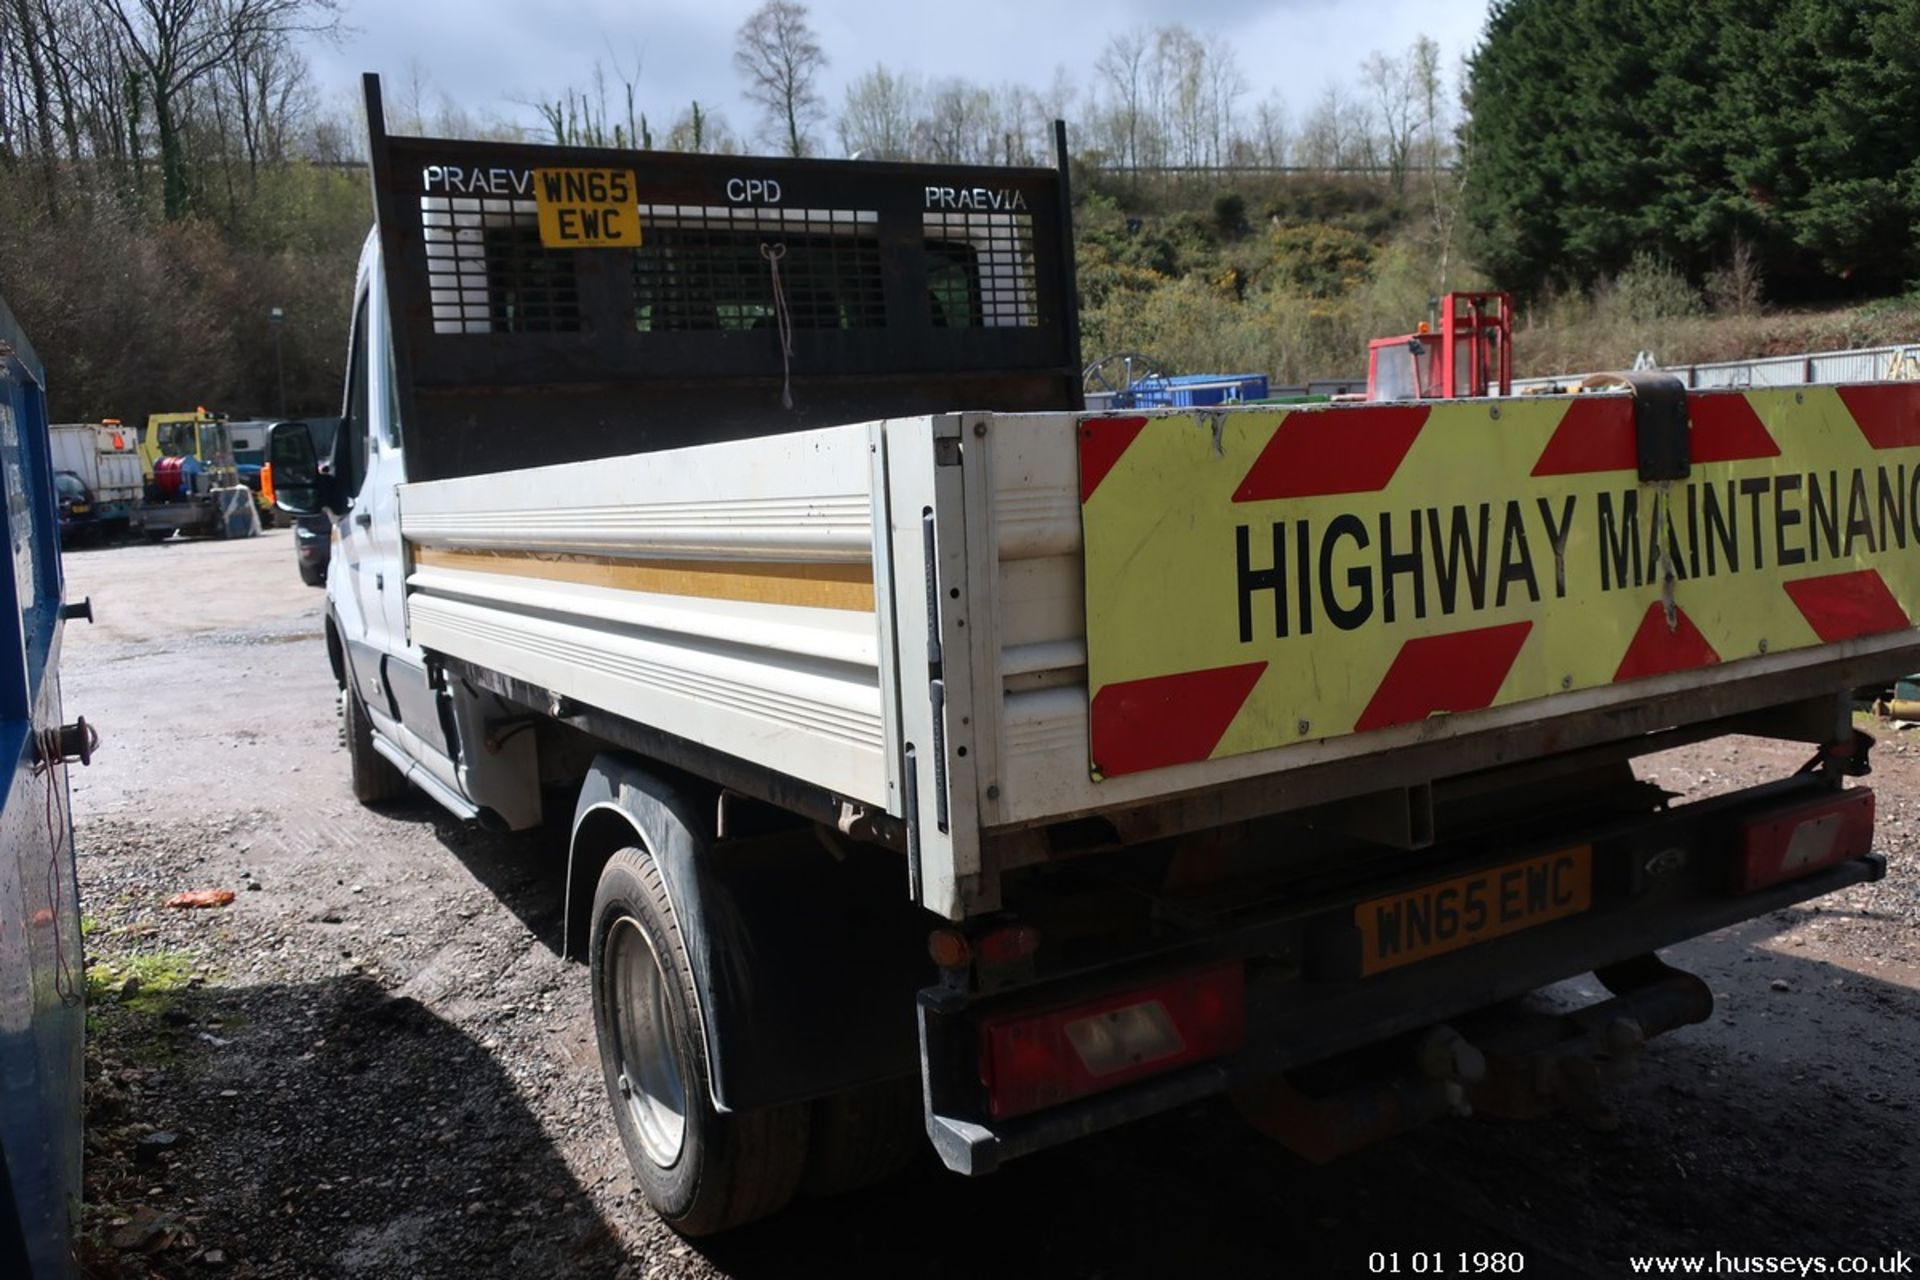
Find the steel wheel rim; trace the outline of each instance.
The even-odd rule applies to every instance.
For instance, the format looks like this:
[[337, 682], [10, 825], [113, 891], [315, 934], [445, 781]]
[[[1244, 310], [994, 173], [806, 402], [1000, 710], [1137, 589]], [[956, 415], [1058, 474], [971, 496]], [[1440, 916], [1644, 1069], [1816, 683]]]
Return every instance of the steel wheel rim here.
[[684, 1145], [686, 1126], [686, 1091], [682, 1071], [674, 1050], [664, 972], [649, 936], [633, 917], [623, 917], [614, 923], [607, 939], [612, 986], [610, 1014], [613, 1020], [619, 1063], [617, 1087], [646, 1155], [656, 1165], [665, 1169], [677, 1162]]

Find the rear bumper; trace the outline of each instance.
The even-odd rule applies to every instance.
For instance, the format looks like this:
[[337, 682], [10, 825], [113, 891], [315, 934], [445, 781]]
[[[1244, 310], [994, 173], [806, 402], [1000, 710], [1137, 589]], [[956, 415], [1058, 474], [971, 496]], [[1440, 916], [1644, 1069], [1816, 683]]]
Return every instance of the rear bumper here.
[[1221, 1058], [1031, 1115], [995, 1121], [987, 1116], [979, 1078], [978, 1018], [992, 1001], [973, 1002], [939, 987], [921, 992], [919, 1016], [929, 1136], [948, 1168], [964, 1174], [988, 1173], [1004, 1161], [1171, 1109], [1437, 1024], [1584, 973], [1591, 972], [1881, 876], [1885, 859], [1874, 853], [1837, 863], [1806, 877], [1734, 897], [1724, 888], [1722, 851], [1716, 840], [1738, 806], [1710, 801], [1649, 822], [1628, 847], [1627, 857], [1682, 844], [1699, 855], [1690, 884], [1621, 886], [1618, 866], [1595, 865], [1596, 887], [1614, 875], [1616, 893], [1587, 912], [1366, 978], [1334, 977], [1312, 955], [1318, 925], [1369, 895], [1358, 893], [1338, 904], [1314, 903], [1193, 952], [1100, 975], [1118, 989], [1176, 967], [1234, 955], [1245, 960], [1246, 1039], [1240, 1050]]

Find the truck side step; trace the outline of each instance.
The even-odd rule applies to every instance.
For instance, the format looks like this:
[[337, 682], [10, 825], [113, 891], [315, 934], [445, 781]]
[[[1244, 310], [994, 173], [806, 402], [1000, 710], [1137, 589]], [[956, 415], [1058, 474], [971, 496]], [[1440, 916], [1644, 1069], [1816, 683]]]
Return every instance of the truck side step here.
[[372, 733], [372, 743], [376, 751], [400, 769], [408, 781], [417, 787], [456, 817], [464, 821], [473, 821], [480, 817], [480, 810], [464, 797], [445, 785], [441, 780], [405, 754], [375, 729]]

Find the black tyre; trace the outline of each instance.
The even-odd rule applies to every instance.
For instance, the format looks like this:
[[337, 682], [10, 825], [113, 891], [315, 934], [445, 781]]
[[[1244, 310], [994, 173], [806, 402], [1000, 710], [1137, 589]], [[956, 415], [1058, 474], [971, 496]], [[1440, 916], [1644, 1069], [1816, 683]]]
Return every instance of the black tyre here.
[[639, 1185], [655, 1212], [676, 1230], [691, 1237], [716, 1233], [773, 1214], [790, 1201], [800, 1182], [808, 1151], [808, 1107], [799, 1104], [723, 1115], [715, 1111], [691, 970], [682, 938], [655, 859], [640, 848], [626, 848], [613, 855], [601, 875], [595, 897], [589, 959], [598, 1048], [619, 1134]]
[[342, 693], [342, 737], [349, 756], [351, 786], [356, 799], [366, 806], [385, 803], [401, 798], [407, 791], [404, 774], [374, 748], [371, 727], [365, 705], [350, 685]]
[[801, 1190], [809, 1195], [834, 1195], [874, 1185], [903, 1170], [925, 1144], [921, 1081], [915, 1076], [840, 1092], [813, 1103], [808, 1163]]
[[297, 565], [299, 575], [303, 583], [311, 587], [324, 587], [326, 580], [326, 566], [311, 564], [301, 560]]

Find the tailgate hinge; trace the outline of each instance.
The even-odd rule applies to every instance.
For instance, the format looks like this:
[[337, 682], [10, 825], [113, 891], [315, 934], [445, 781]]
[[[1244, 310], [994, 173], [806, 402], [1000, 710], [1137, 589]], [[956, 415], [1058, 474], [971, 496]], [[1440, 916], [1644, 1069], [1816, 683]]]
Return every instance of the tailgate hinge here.
[[1690, 476], [1690, 432], [1686, 386], [1673, 374], [1656, 371], [1634, 371], [1617, 375], [1632, 392], [1639, 478], [1642, 483], [1684, 480]]

